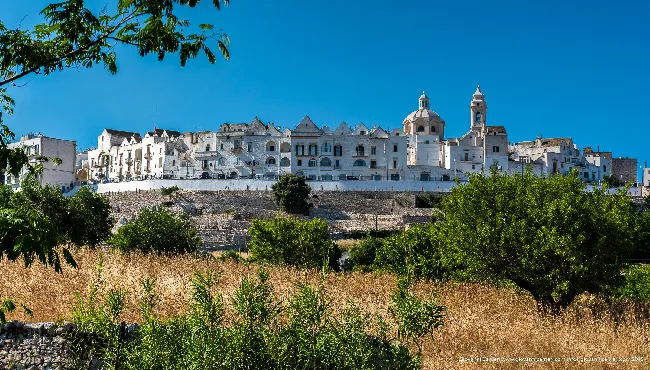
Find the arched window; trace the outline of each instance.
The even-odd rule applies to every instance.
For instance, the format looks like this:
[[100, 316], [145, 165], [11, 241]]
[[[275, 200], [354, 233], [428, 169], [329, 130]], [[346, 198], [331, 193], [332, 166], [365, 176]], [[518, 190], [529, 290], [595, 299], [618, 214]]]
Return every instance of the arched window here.
[[275, 165], [276, 163], [276, 159], [273, 157], [268, 157], [266, 161], [266, 164], [269, 165]]
[[280, 161], [280, 165], [283, 166], [289, 166], [290, 164], [290, 159], [287, 157], [283, 157]]
[[366, 162], [364, 160], [360, 159], [359, 159], [355, 161], [353, 165], [355, 167], [366, 167]]
[[476, 112], [476, 123], [480, 123], [481, 121], [481, 112]]
[[308, 167], [317, 167], [317, 163], [318, 163], [317, 159], [313, 158], [311, 158], [308, 162]]
[[332, 165], [332, 160], [326, 157], [324, 158], [322, 158], [320, 164], [321, 167], [331, 167]]
[[297, 170], [296, 175], [300, 177], [305, 177], [305, 175], [303, 171], [298, 171]]
[[277, 147], [275, 142], [273, 141], [269, 141], [266, 145], [266, 150], [269, 152], [275, 152]]
[[417, 128], [417, 132], [424, 132], [425, 130], [424, 126], [418, 126]]
[[437, 132], [436, 131], [436, 130], [435, 126], [431, 126], [430, 128], [430, 132], [433, 133]]

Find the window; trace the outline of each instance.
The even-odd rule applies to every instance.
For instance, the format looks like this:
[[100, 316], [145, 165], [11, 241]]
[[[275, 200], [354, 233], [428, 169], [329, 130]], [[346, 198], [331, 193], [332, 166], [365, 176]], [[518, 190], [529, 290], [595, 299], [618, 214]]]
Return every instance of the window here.
[[331, 152], [331, 145], [327, 143], [323, 143], [321, 151], [324, 153], [328, 153]]
[[302, 161], [303, 160], [299, 159], [297, 161], [297, 166], [302, 166]]
[[359, 159], [355, 161], [353, 165], [355, 167], [366, 167], [366, 162], [364, 160], [360, 159]]
[[324, 158], [322, 158], [321, 161], [320, 166], [323, 167], [331, 167], [332, 165], [331, 159], [330, 159], [326, 157]]
[[309, 145], [309, 155], [313, 156], [317, 155], [317, 144], [312, 143], [312, 144]]
[[220, 145], [220, 149], [223, 150], [224, 148], [224, 146], [222, 142]]
[[424, 126], [418, 126], [417, 128], [417, 132], [424, 132], [425, 130]]
[[356, 156], [364, 156], [365, 152], [365, 147], [364, 149], [363, 145], [358, 145], [356, 148]]
[[205, 151], [208, 152], [210, 151], [210, 145], [208, 144], [207, 143]]
[[247, 150], [248, 152], [252, 152], [252, 142], [248, 142], [247, 145]]
[[430, 129], [431, 131], [429, 132], [434, 133], [436, 132], [436, 130], [435, 126], [431, 126]]
[[606, 172], [607, 171], [607, 167], [605, 166], [603, 166], [603, 171]]
[[159, 167], [162, 168], [163, 166], [163, 158], [161, 158], [163, 157], [159, 158]]
[[275, 147], [274, 145], [270, 145], [269, 147], [269, 151], [271, 152], [275, 152]]
[[366, 135], [366, 131], [360, 131], [360, 135]]
[[313, 158], [308, 161], [308, 167], [317, 167], [317, 159]]
[[269, 165], [275, 165], [276, 163], [276, 161], [274, 157], [271, 157], [267, 158], [266, 164]]
[[376, 146], [371, 146], [371, 155], [376, 155]]
[[224, 157], [220, 157], [218, 161], [219, 165], [224, 166], [225, 166], [226, 162]]
[[370, 164], [370, 168], [377, 168], [377, 165], [375, 160], [371, 160]]
[[481, 112], [477, 112], [476, 115], [476, 122], [477, 124], [480, 123], [481, 119]]
[[290, 164], [290, 159], [287, 157], [283, 157], [280, 161], [280, 165], [283, 166], [289, 166]]
[[431, 141], [427, 140], [426, 139], [425, 144], [430, 144], [430, 142]]
[[172, 166], [173, 166], [177, 165], [175, 164], [175, 160], [172, 160]]
[[240, 147], [240, 143], [239, 140], [234, 140], [234, 148], [237, 149]]
[[393, 146], [393, 152], [398, 152], [398, 146], [399, 145], [395, 144]]
[[342, 146], [340, 145], [335, 145], [334, 148], [334, 156], [342, 156]]
[[469, 161], [469, 154], [470, 153], [466, 152], [464, 154], [464, 161]]
[[395, 158], [393, 161], [393, 168], [397, 168], [397, 161]]
[[340, 169], [340, 162], [339, 160], [335, 160], [335, 169]]
[[500, 147], [498, 146], [493, 146], [493, 152], [497, 153], [500, 152]]
[[304, 145], [296, 145], [296, 155], [300, 156], [304, 155]]

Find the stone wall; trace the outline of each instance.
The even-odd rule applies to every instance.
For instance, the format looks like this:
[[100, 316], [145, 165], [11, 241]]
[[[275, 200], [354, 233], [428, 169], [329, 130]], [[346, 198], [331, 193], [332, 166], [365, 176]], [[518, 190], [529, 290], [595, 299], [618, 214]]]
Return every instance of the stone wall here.
[[73, 324], [58, 326], [53, 323], [33, 323], [29, 324], [13, 321], [0, 327], [0, 369], [13, 369], [17, 370], [28, 369], [75, 369], [72, 360], [65, 335], [75, 328]]
[[[281, 213], [273, 201], [273, 193], [262, 191], [181, 191], [174, 194], [171, 198], [163, 196], [156, 190], [133, 192], [111, 192], [105, 193], [110, 199], [113, 215], [118, 222], [118, 227], [134, 219], [139, 211], [146, 207], [165, 206], [177, 212], [185, 212], [191, 215], [199, 235], [203, 241], [204, 250], [245, 248], [249, 239], [248, 231], [253, 218], [272, 218]], [[433, 210], [415, 208], [415, 192], [384, 192], [362, 191], [356, 192], [312, 191], [314, 207], [308, 216], [293, 216], [303, 218], [319, 218], [327, 221], [333, 235], [342, 235], [354, 231], [363, 231], [375, 229], [395, 230], [404, 228], [407, 224], [429, 219]]]

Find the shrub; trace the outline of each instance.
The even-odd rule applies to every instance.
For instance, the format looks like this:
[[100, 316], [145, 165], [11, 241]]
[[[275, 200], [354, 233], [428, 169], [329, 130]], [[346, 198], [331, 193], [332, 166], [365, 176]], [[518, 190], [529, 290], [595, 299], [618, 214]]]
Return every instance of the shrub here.
[[442, 196], [434, 194], [417, 194], [415, 197], [415, 208], [434, 208], [438, 206], [442, 200]]
[[624, 271], [625, 277], [622, 283], [613, 290], [612, 295], [619, 298], [630, 299], [641, 301], [650, 301], [650, 266], [646, 265], [637, 265], [635, 266], [631, 266]]
[[163, 207], [155, 210], [146, 208], [141, 211], [133, 222], [123, 226], [107, 242], [114, 248], [123, 252], [135, 251], [177, 254], [195, 252], [201, 242], [187, 215], [176, 215]]
[[272, 187], [275, 201], [280, 208], [280, 209], [289, 213], [300, 214], [306, 214], [309, 208], [309, 195], [311, 191], [311, 187], [306, 184], [305, 178], [294, 174], [283, 174], [279, 179]]
[[[267, 273], [261, 268], [256, 277], [248, 276], [243, 278], [239, 288], [227, 299], [215, 289], [219, 275], [212, 273], [197, 273], [191, 281], [191, 300], [188, 313], [169, 319], [161, 319], [154, 314], [158, 299], [153, 279], [144, 279], [140, 304], [143, 322], [129, 342], [121, 341], [118, 320], [124, 298], [115, 299], [115, 293], [102, 294], [102, 290], [91, 290], [92, 298], [80, 301], [97, 309], [76, 310], [75, 320], [89, 333], [79, 338], [97, 338], [101, 341], [76, 340], [75, 354], [87, 360], [79, 366], [87, 367], [89, 354], [95, 355], [108, 368], [134, 369], [311, 369], [419, 369], [421, 365], [421, 353], [410, 353], [409, 346], [441, 325], [442, 308], [431, 301], [423, 301], [415, 296], [403, 285], [395, 294], [391, 311], [394, 322], [383, 321], [379, 315], [375, 321], [354, 303], [349, 303], [339, 316], [334, 316], [323, 279], [318, 287], [301, 283], [285, 308], [277, 298]], [[232, 320], [223, 320], [226, 309], [233, 312]], [[396, 325], [400, 334], [398, 342], [391, 334]], [[109, 314], [113, 308], [117, 315]]]
[[251, 236], [250, 247], [251, 255], [254, 259], [284, 264], [311, 267], [320, 267], [326, 265], [336, 270], [341, 251], [338, 246], [331, 240], [328, 230], [328, 225], [326, 221], [320, 219], [302, 220], [290, 217], [277, 217], [273, 219], [254, 219], [249, 232]]
[[406, 231], [383, 240], [376, 252], [376, 257], [373, 267], [379, 269], [386, 270], [405, 275], [411, 269], [415, 276], [433, 279], [444, 279], [449, 277], [457, 268], [446, 260], [443, 255], [443, 241], [439, 228], [436, 224], [414, 225]]
[[376, 256], [376, 251], [381, 248], [383, 240], [381, 238], [377, 238], [370, 235], [363, 239], [360, 243], [350, 249], [350, 260], [355, 268], [361, 268], [366, 269], [374, 264]]
[[173, 194], [181, 190], [180, 189], [178, 186], [174, 185], [175, 186], [167, 187], [162, 187], [160, 191], [162, 196], [170, 197], [171, 198]]
[[75, 195], [70, 198], [68, 207], [69, 211], [71, 228], [69, 234], [70, 239], [74, 244], [81, 245], [96, 246], [105, 240], [110, 236], [113, 222], [110, 218], [110, 203], [107, 197], [93, 192], [87, 187], [82, 187]]

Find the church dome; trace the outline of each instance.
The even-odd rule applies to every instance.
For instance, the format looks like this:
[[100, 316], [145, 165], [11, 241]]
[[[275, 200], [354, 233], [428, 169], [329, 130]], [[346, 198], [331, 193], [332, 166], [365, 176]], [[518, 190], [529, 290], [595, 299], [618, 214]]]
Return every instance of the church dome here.
[[403, 120], [403, 128], [405, 133], [412, 135], [421, 134], [438, 135], [442, 141], [444, 136], [445, 121], [434, 111], [430, 109], [429, 99], [425, 92], [423, 92], [419, 99], [419, 109], [412, 112]]
[[412, 112], [404, 120], [404, 122], [408, 121], [413, 122], [418, 119], [424, 119], [428, 123], [434, 122], [437, 123], [444, 123], [444, 121], [434, 110], [426, 109], [422, 108]]

